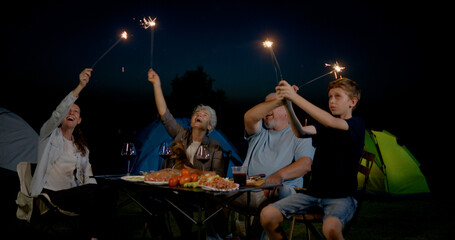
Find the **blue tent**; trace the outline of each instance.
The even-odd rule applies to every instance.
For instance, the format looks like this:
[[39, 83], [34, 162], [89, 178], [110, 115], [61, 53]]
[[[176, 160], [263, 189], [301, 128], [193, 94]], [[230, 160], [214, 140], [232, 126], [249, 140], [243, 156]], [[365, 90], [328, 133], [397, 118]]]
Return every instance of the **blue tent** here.
[[[137, 157], [133, 163], [132, 172], [137, 173], [141, 171], [147, 172], [153, 170], [157, 170], [161, 167], [162, 160], [158, 155], [158, 151], [159, 145], [163, 142], [167, 142], [172, 143], [173, 139], [169, 136], [162, 123], [157, 119], [150, 124], [137, 134], [135, 141], [137, 148]], [[219, 141], [223, 150], [225, 159], [229, 159], [229, 162], [227, 166], [227, 177], [232, 177], [232, 172], [231, 167], [237, 165], [241, 165], [243, 161], [240, 157], [236, 148], [226, 137], [221, 131], [214, 129], [208, 136]], [[190, 118], [176, 118], [177, 122], [184, 128], [190, 128]]]
[[0, 108], [0, 168], [4, 168], [16, 172], [17, 166], [19, 162], [37, 162], [38, 144], [39, 137], [35, 130], [22, 118], [14, 113], [4, 108]]

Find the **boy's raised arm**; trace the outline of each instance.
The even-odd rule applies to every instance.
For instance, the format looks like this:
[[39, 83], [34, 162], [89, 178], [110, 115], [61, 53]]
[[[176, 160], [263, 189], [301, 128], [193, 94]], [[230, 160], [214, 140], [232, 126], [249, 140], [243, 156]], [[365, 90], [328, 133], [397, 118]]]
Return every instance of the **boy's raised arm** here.
[[329, 113], [311, 103], [296, 93], [292, 87], [285, 81], [280, 81], [279, 85], [276, 88], [278, 98], [287, 99], [291, 101], [298, 106], [307, 113], [318, 122], [327, 127], [343, 130], [348, 130], [349, 128], [347, 122], [343, 119], [334, 117]]

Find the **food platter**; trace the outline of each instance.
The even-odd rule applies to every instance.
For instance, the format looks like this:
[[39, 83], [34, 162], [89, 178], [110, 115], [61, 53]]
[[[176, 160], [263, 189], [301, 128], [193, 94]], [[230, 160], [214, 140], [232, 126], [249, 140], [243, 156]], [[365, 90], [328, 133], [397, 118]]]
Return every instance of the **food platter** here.
[[121, 179], [126, 181], [135, 182], [143, 182], [144, 180], [144, 175], [133, 175], [129, 176], [122, 176]]
[[235, 183], [234, 184], [235, 186], [233, 188], [225, 189], [216, 188], [203, 185], [200, 185], [203, 190], [211, 191], [215, 191], [224, 192], [233, 191], [239, 189], [239, 184]]
[[202, 176], [199, 180], [199, 184], [203, 190], [212, 191], [226, 192], [235, 190], [239, 188], [239, 184], [235, 183], [227, 178], [223, 178], [218, 175], [211, 175], [207, 176]]
[[168, 181], [145, 181], [143, 182], [151, 185], [168, 185]]

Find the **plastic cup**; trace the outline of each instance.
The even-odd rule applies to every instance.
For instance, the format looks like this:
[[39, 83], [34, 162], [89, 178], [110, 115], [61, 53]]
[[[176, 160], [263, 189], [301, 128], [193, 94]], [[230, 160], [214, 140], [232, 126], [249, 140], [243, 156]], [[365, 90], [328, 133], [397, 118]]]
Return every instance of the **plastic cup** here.
[[245, 166], [234, 166], [233, 168], [232, 166], [232, 171], [234, 179], [234, 182], [239, 184], [240, 187], [246, 186], [247, 172], [247, 167]]

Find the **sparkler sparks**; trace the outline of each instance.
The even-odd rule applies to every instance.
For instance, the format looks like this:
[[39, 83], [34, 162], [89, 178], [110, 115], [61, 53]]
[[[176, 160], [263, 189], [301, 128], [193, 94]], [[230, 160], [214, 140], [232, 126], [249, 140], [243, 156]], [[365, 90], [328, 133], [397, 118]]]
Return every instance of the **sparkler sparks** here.
[[123, 31], [120, 38], [106, 51], [92, 64], [91, 68], [93, 69], [98, 62], [109, 52], [123, 39], [127, 39], [127, 32], [125, 31]]
[[[325, 65], [326, 67], [331, 66], [332, 66], [333, 70], [331, 73], [334, 73], [335, 77], [335, 79], [338, 79], [337, 73], [340, 73], [343, 69], [344, 71], [345, 67], [339, 66], [337, 61], [336, 63], [332, 65], [332, 64], [325, 63]], [[340, 77], [341, 79], [341, 74]]]
[[127, 39], [128, 35], [127, 37], [127, 33], [126, 31], [122, 32], [121, 37], [121, 38], [126, 39]]
[[141, 21], [140, 19], [140, 24], [145, 28], [143, 29], [147, 29], [147, 28], [156, 26], [156, 18], [152, 19], [151, 17], [147, 17], [147, 18], [144, 17]]
[[267, 40], [263, 42], [263, 46], [266, 48], [271, 48], [273, 44], [274, 43], [268, 40]]
[[151, 17], [147, 17], [146, 19], [145, 17], [141, 20], [139, 20], [141, 25], [142, 25], [144, 29], [152, 28], [151, 29], [151, 54], [150, 67], [153, 68], [153, 56], [154, 38], [154, 29], [156, 25], [156, 18], [152, 19]]

